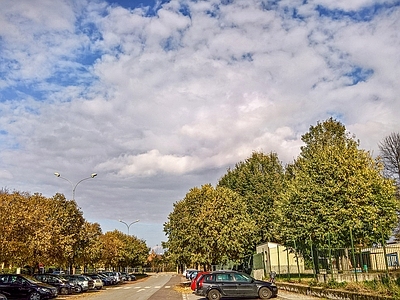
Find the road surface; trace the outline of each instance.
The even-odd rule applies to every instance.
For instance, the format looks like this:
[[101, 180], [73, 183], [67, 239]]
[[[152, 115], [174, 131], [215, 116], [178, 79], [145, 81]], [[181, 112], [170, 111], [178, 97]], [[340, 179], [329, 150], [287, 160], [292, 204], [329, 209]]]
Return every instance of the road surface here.
[[[206, 300], [206, 298], [195, 295], [191, 293], [183, 293], [173, 288], [185, 280], [181, 275], [169, 273], [160, 273], [149, 276], [145, 279], [129, 282], [116, 286], [108, 287], [100, 291], [89, 291], [89, 292], [76, 295], [62, 296], [57, 297], [57, 300], [111, 300], [115, 299], [122, 300]], [[320, 300], [320, 298], [312, 297], [279, 290], [277, 299], [288, 300]]]

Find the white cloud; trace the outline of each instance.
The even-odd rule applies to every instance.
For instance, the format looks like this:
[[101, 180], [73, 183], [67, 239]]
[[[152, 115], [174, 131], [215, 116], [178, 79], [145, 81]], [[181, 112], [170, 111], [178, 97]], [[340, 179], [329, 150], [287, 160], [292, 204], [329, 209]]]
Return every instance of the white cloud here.
[[[182, 198], [191, 187], [216, 182], [228, 167], [250, 156], [252, 151], [277, 152], [283, 163], [291, 162], [298, 154], [302, 143], [300, 138], [312, 125], [331, 116], [339, 118], [367, 150], [377, 151], [377, 143], [386, 135], [397, 130], [400, 87], [396, 84], [399, 77], [400, 8], [389, 4], [367, 21], [354, 21], [350, 18], [320, 17], [315, 8], [318, 4], [330, 9], [354, 10], [384, 2], [361, 1], [308, 1], [281, 1], [268, 10], [261, 9], [260, 1], [246, 0], [223, 5], [218, 1], [172, 1], [163, 4], [155, 16], [150, 16], [142, 9], [127, 10], [95, 0], [73, 5], [68, 1], [8, 1], [0, 15], [1, 56], [0, 118], [2, 150], [0, 156], [0, 178], [7, 187], [52, 195], [59, 191], [69, 194], [69, 186], [52, 175], [56, 170], [73, 181], [94, 171], [100, 174], [95, 179], [80, 186], [78, 202], [91, 219], [129, 218], [133, 210], [137, 218], [149, 223], [164, 221], [174, 202]], [[372, 70], [366, 78], [353, 86], [355, 68]], [[180, 3], [187, 5], [190, 16], [179, 13]]]
[[11, 173], [12, 172], [10, 172], [7, 170], [2, 169], [4, 170], [0, 170], [0, 178], [3, 179], [13, 179], [13, 177]]

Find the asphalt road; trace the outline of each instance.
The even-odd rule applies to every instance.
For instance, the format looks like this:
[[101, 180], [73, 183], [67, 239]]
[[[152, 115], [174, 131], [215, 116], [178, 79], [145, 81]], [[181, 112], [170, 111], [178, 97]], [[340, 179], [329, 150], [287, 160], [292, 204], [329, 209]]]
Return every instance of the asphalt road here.
[[[137, 281], [125, 283], [117, 286], [109, 287], [100, 291], [89, 291], [89, 292], [76, 295], [62, 296], [57, 297], [57, 300], [111, 300], [115, 299], [122, 300], [206, 300], [206, 298], [197, 296], [191, 293], [183, 293], [174, 287], [186, 280], [183, 276], [170, 273], [159, 273]], [[318, 300], [319, 298], [302, 295], [279, 290], [277, 299], [290, 300]]]
[[99, 291], [91, 291], [80, 294], [69, 295], [65, 296], [61, 295], [56, 298], [58, 300], [111, 300], [115, 299], [122, 300], [182, 300], [182, 294], [174, 289], [175, 285], [180, 283], [182, 276], [174, 274], [164, 273], [160, 274], [155, 274], [144, 279], [128, 282], [115, 286], [106, 287]]

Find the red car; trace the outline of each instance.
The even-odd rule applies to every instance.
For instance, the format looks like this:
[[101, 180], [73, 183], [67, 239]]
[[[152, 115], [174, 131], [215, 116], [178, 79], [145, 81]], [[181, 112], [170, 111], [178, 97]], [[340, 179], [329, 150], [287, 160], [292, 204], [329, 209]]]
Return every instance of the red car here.
[[196, 276], [191, 282], [191, 289], [194, 291], [201, 285], [203, 280], [204, 280], [204, 275], [211, 273], [209, 272], [204, 271], [202, 272], [198, 272]]

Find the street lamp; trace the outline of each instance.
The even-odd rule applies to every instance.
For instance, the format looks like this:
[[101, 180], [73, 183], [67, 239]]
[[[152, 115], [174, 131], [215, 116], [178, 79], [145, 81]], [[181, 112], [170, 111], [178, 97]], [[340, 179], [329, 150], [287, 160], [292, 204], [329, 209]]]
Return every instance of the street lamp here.
[[121, 220], [118, 221], [126, 225], [128, 234], [129, 237], [129, 230], [130, 226], [134, 224], [135, 223], [139, 222], [140, 221], [138, 218], [138, 220], [131, 222], [129, 225], [125, 222]]
[[87, 180], [93, 178], [97, 176], [97, 173], [93, 173], [88, 177], [84, 178], [79, 181], [74, 185], [70, 180], [66, 178], [61, 176], [61, 174], [56, 172], [57, 173], [54, 173], [55, 176], [65, 180], [69, 182], [71, 184], [72, 190], [72, 200], [75, 200], [75, 191], [79, 183], [80, 184], [82, 181]]

